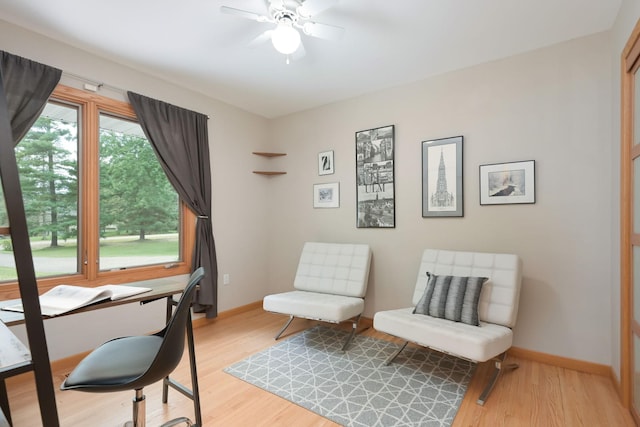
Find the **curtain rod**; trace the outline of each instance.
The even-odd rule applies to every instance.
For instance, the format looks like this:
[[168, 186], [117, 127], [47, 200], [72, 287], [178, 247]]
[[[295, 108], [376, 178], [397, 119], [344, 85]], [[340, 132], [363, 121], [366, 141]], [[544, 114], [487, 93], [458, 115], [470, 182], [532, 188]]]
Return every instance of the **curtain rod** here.
[[[96, 88], [92, 91], [96, 91], [101, 88], [109, 89], [118, 92], [122, 93], [124, 96], [127, 92], [127, 90], [111, 85], [101, 82], [99, 82], [94, 79], [90, 79], [86, 77], [65, 71], [61, 72], [65, 76], [70, 77], [95, 87]], [[91, 90], [91, 88], [84, 87], [88, 90]]]
[[[126, 97], [128, 90], [123, 89], [116, 86], [111, 85], [107, 84], [72, 73], [66, 71], [62, 71], [63, 75], [80, 81], [85, 83], [84, 89], [89, 91], [96, 92], [101, 88], [108, 89], [120, 93]], [[210, 115], [206, 115], [207, 119], [210, 119]], [[87, 88], [87, 84], [92, 85]]]

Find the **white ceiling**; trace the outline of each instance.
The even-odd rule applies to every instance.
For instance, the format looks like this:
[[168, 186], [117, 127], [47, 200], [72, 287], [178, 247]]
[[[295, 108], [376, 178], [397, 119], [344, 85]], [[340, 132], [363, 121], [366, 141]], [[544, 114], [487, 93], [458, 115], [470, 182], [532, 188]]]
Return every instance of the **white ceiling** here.
[[256, 47], [246, 46], [252, 39], [273, 26], [221, 13], [221, 5], [263, 13], [268, 9], [265, 0], [0, 0], [0, 18], [33, 31], [205, 94], [270, 119], [446, 72], [505, 57], [610, 29], [623, 0], [340, 0], [337, 5], [315, 16], [314, 21], [344, 27], [346, 31], [342, 40], [335, 42], [302, 36], [307, 56], [288, 65], [284, 56], [276, 52], [269, 43]]

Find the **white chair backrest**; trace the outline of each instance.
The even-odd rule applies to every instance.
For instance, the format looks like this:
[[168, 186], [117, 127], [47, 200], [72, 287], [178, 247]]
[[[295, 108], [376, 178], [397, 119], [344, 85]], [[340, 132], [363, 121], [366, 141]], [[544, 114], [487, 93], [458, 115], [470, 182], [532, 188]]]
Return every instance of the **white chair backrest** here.
[[299, 290], [364, 298], [367, 288], [371, 255], [371, 251], [369, 246], [365, 244], [345, 244], [308, 242], [303, 247], [294, 282], [294, 287]]
[[521, 262], [518, 255], [469, 252], [463, 252], [427, 249], [423, 253], [413, 297], [413, 304], [416, 305], [424, 293], [428, 279], [426, 273], [430, 272], [439, 275], [486, 277], [490, 279], [483, 285], [478, 307], [478, 314], [481, 321], [502, 325], [513, 328], [516, 322], [521, 284]]

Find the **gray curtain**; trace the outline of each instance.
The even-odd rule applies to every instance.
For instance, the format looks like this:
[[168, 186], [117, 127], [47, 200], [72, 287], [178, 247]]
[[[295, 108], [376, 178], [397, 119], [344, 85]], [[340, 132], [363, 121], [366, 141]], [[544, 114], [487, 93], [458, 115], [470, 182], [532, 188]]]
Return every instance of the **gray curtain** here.
[[14, 147], [25, 136], [44, 108], [48, 99], [58, 83], [60, 79], [62, 71], [58, 69], [11, 54], [0, 50], [0, 67], [13, 137]]
[[217, 317], [217, 279], [218, 275], [216, 253], [212, 228], [211, 211], [211, 180], [207, 120], [207, 116], [134, 93], [128, 91], [128, 96], [145, 134], [152, 145], [165, 173], [181, 198], [197, 216], [196, 235], [192, 271], [199, 267], [204, 267], [207, 276], [200, 282], [200, 290], [195, 299], [194, 312], [205, 312], [207, 318]]
[[[37, 392], [43, 426], [57, 427], [59, 424], [45, 333], [40, 313], [37, 283], [32, 259], [27, 226], [14, 148], [38, 118], [61, 75], [59, 70], [0, 50], [0, 165], [5, 205], [11, 230], [13, 250], [21, 297], [24, 305], [25, 322], [36, 382]], [[5, 414], [9, 414], [4, 378], [0, 385], [0, 405]]]

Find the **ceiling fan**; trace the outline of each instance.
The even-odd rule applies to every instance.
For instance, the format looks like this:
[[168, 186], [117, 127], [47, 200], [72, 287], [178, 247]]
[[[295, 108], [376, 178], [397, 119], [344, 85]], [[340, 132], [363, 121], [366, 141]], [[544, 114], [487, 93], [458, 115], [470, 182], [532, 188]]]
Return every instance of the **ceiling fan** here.
[[221, 12], [264, 23], [273, 23], [275, 27], [264, 32], [251, 42], [249, 46], [255, 46], [270, 40], [277, 51], [285, 55], [287, 64], [291, 55], [296, 60], [306, 55], [299, 31], [306, 35], [329, 40], [339, 40], [345, 32], [344, 28], [316, 22], [310, 18], [334, 5], [340, 0], [265, 0], [268, 7], [268, 15], [221, 5]]

